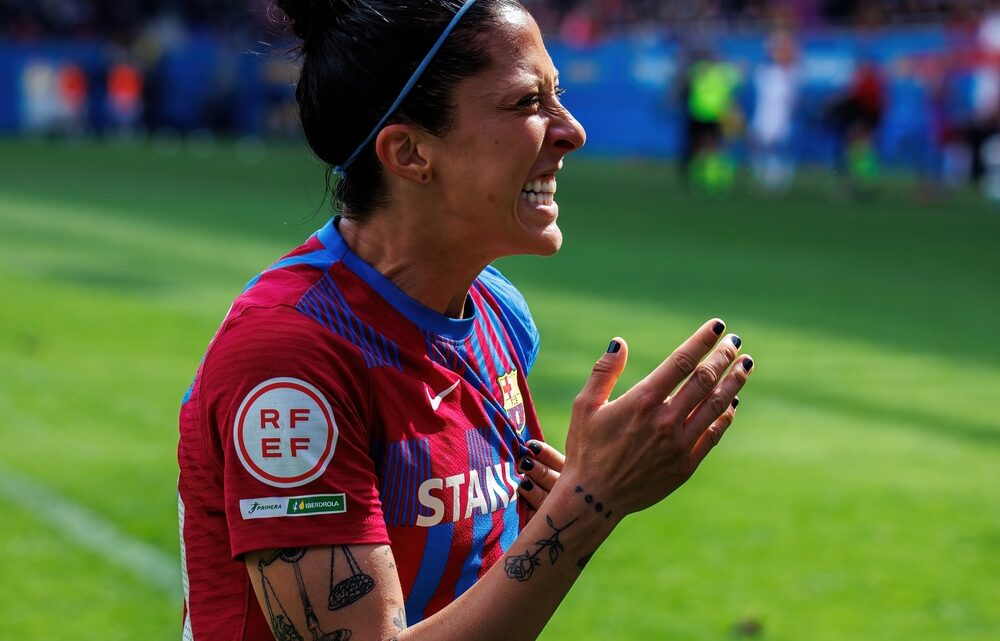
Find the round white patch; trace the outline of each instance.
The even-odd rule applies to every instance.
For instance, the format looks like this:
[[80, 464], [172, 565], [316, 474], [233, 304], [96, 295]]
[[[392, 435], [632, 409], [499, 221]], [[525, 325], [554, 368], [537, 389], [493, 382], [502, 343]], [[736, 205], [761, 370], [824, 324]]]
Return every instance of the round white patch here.
[[326, 469], [333, 456], [339, 432], [330, 405], [321, 392], [307, 382], [293, 378], [273, 378], [258, 385], [242, 400], [234, 424], [234, 440], [239, 458], [245, 469], [258, 480], [268, 485], [283, 488], [302, 486], [318, 478]]

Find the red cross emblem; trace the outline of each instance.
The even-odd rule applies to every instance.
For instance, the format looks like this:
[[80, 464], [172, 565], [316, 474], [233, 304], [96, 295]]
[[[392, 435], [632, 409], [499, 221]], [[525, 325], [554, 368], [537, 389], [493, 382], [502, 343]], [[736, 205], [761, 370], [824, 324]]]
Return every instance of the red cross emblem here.
[[519, 389], [517, 378], [517, 370], [515, 369], [500, 376], [497, 380], [501, 394], [504, 409], [506, 410], [509, 418], [514, 424], [518, 433], [521, 433], [526, 423], [526, 419], [522, 396]]

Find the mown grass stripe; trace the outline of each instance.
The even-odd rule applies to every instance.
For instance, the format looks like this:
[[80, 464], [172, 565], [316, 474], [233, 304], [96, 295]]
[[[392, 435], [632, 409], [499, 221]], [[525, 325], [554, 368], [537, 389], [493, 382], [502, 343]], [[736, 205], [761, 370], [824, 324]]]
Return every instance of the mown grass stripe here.
[[49, 524], [71, 542], [96, 554], [130, 572], [144, 583], [173, 595], [180, 596], [180, 573], [179, 562], [155, 548], [126, 534], [110, 523], [82, 506], [53, 492], [30, 479], [0, 466], [0, 493], [5, 499]]

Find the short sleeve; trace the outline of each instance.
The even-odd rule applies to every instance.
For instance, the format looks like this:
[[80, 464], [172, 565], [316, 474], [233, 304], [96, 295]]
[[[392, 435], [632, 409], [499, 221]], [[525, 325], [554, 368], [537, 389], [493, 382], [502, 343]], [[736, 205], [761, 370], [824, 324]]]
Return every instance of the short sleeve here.
[[229, 527], [231, 553], [234, 558], [255, 549], [343, 544], [388, 544], [369, 444], [367, 369], [357, 365], [353, 348], [289, 306], [250, 308], [227, 321], [207, 353], [201, 376], [202, 418], [222, 462], [225, 516]]
[[488, 266], [480, 275], [478, 280], [490, 293], [500, 308], [502, 322], [517, 352], [518, 357], [525, 370], [524, 375], [528, 376], [538, 356], [540, 338], [526, 301], [519, 290], [493, 266]]

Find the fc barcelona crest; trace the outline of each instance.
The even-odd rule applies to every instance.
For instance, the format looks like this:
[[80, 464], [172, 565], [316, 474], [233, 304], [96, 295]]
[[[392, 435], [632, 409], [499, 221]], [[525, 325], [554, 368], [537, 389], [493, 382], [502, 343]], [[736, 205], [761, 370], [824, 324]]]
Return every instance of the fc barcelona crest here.
[[516, 427], [517, 433], [521, 434], [526, 424], [526, 418], [522, 396], [519, 389], [517, 378], [517, 370], [515, 369], [498, 377], [497, 381], [502, 395], [503, 407], [507, 412], [509, 419], [513, 422]]

